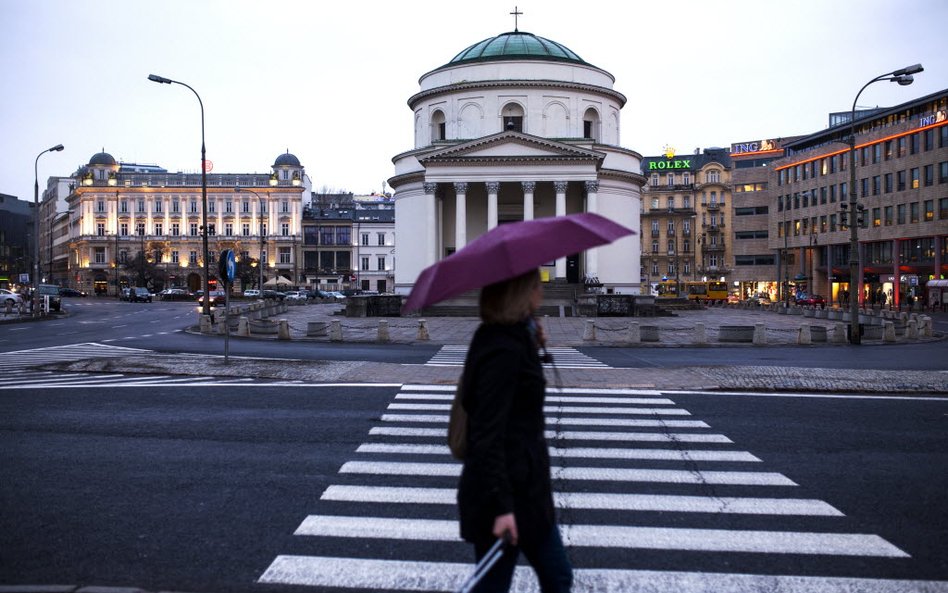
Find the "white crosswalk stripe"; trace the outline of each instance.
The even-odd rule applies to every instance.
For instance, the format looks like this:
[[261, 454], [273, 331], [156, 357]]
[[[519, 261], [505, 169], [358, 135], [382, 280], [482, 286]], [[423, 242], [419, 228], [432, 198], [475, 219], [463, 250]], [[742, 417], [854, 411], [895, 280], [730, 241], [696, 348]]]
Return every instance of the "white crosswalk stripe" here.
[[[844, 512], [821, 500], [793, 496], [801, 490], [796, 482], [777, 472], [757, 470], [766, 462], [696, 418], [662, 394], [646, 390], [550, 390], [545, 410], [555, 492], [554, 503], [561, 512], [561, 532], [569, 549], [655, 550], [706, 555], [751, 554], [766, 558], [873, 558], [876, 563], [908, 558], [908, 553], [876, 534], [847, 531]], [[456, 484], [462, 465], [452, 459], [444, 441], [453, 386], [414, 386], [403, 386], [349, 460], [339, 469], [339, 482], [330, 484], [322, 493], [313, 513], [303, 518], [293, 535], [328, 544], [334, 555], [278, 555], [258, 580], [263, 583], [383, 590], [454, 591], [470, 572], [470, 546], [459, 539], [457, 521], [438, 511], [456, 505]], [[687, 593], [718, 591], [868, 591], [884, 593], [906, 590], [948, 591], [946, 583], [865, 578], [824, 578], [815, 576], [630, 570], [625, 566], [575, 565], [575, 591], [643, 591]], [[440, 542], [459, 562], [430, 560], [413, 552], [411, 542]], [[359, 550], [388, 542], [384, 558], [346, 558], [346, 541], [359, 541]], [[539, 590], [530, 568], [518, 568], [512, 590], [533, 592]], [[400, 542], [392, 554], [392, 542]]]
[[[555, 367], [561, 369], [579, 369], [592, 368], [607, 369], [612, 367], [582, 353], [571, 347], [550, 347], [547, 351], [553, 356], [554, 364], [543, 364], [547, 368]], [[445, 345], [425, 364], [429, 366], [444, 366], [459, 367], [463, 366], [468, 349], [468, 345]]]

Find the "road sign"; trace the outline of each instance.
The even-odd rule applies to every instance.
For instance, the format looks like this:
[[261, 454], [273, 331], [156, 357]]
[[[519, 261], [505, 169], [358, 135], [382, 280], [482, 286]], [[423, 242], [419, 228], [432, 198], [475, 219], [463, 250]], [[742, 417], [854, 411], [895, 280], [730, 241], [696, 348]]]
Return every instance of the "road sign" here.
[[235, 256], [233, 250], [226, 249], [221, 252], [219, 262], [219, 272], [223, 281], [228, 284], [232, 283], [236, 274], [236, 265]]

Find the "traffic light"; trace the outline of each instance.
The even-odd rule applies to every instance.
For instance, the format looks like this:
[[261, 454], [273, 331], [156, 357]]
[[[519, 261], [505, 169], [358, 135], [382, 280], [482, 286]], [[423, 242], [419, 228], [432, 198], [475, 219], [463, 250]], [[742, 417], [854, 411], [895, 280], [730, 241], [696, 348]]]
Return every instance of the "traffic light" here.
[[861, 204], [857, 204], [857, 214], [856, 219], [857, 225], [861, 228], [867, 228], [866, 211], [865, 207]]
[[848, 228], [849, 224], [848, 209], [847, 211], [848, 205], [844, 202], [840, 204], [841, 211], [840, 212], [840, 221], [839, 226], [840, 230], [844, 230]]

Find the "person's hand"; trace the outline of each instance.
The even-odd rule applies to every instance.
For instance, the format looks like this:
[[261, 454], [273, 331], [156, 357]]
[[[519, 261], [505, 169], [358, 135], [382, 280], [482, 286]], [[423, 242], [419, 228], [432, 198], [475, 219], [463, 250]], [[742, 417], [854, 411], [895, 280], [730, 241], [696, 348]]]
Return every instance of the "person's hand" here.
[[511, 545], [517, 545], [518, 535], [515, 518], [512, 512], [507, 514], [496, 516], [492, 532], [495, 537], [499, 538], [503, 538], [505, 533], [508, 534], [508, 540]]

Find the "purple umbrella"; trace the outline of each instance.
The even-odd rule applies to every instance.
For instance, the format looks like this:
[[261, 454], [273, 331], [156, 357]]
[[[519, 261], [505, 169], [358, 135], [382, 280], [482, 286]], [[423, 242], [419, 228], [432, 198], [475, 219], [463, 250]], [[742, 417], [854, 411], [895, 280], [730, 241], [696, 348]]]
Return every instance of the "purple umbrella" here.
[[553, 260], [610, 242], [635, 232], [600, 215], [591, 212], [504, 224], [488, 231], [460, 250], [422, 271], [403, 307], [403, 312], [409, 312], [444, 300], [468, 291], [517, 276]]

